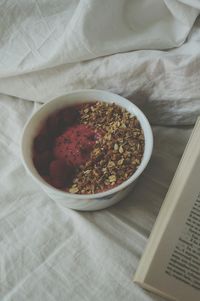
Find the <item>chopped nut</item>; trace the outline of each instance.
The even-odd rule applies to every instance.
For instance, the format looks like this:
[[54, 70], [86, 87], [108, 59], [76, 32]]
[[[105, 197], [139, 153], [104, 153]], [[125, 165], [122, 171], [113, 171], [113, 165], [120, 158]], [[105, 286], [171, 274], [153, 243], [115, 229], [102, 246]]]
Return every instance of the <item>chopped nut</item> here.
[[70, 193], [76, 193], [80, 190], [76, 187], [73, 187], [73, 185], [69, 190]]
[[109, 161], [108, 164], [108, 168], [110, 168], [115, 167], [115, 163], [113, 161]]
[[116, 176], [115, 175], [111, 175], [110, 177], [109, 175], [109, 180], [111, 183], [116, 182]]
[[95, 148], [92, 153], [93, 156], [98, 157], [96, 156], [100, 155], [101, 151], [99, 148]]
[[91, 173], [91, 170], [87, 170], [83, 172], [85, 173], [83, 174], [87, 174]]
[[124, 151], [122, 146], [120, 146], [119, 149], [119, 153], [121, 153], [121, 155]]
[[111, 140], [111, 134], [108, 134], [106, 138], [108, 139], [106, 140]]
[[116, 152], [119, 148], [118, 144], [115, 143], [114, 145], [114, 149]]
[[92, 105], [86, 104], [80, 111], [80, 123], [87, 124], [96, 130], [96, 134], [100, 131], [102, 136], [95, 142], [95, 147], [91, 152], [90, 159], [84, 164], [79, 167], [71, 185], [68, 189], [69, 192], [86, 194], [100, 192], [108, 189], [112, 186], [118, 185], [129, 178], [135, 171], [141, 162], [144, 150], [144, 134], [139, 122], [136, 117], [132, 115], [124, 109], [113, 103], [111, 104], [96, 101]]
[[93, 175], [97, 177], [100, 175], [96, 172], [98, 171], [93, 170]]
[[118, 164], [119, 166], [123, 164], [124, 160], [123, 158], [121, 159], [117, 162], [117, 166]]

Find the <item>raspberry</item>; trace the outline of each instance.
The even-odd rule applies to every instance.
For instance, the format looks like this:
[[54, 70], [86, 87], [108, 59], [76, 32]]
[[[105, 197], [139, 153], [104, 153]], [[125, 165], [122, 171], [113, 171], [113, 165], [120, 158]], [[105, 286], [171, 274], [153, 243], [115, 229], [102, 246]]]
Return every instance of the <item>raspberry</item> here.
[[51, 179], [52, 185], [56, 187], [57, 188], [61, 188], [65, 186], [71, 181], [73, 173], [73, 170], [69, 167], [66, 164], [64, 160], [59, 160], [53, 160], [50, 164], [49, 168], [49, 172]]
[[39, 134], [36, 138], [35, 136], [34, 143], [34, 150], [40, 153], [50, 149], [52, 146], [52, 142], [53, 142], [51, 137], [46, 134]]
[[61, 111], [60, 112], [60, 117], [62, 121], [63, 125], [63, 126], [67, 127], [65, 126], [70, 126], [76, 122], [77, 122], [80, 117], [80, 115], [77, 109], [76, 109], [72, 107], [70, 108], [65, 109]]
[[91, 151], [94, 146], [96, 142], [96, 133], [93, 129], [86, 125], [82, 124], [77, 124], [79, 125], [72, 126], [67, 129], [64, 133], [56, 138], [53, 150], [54, 156], [58, 159], [66, 160], [65, 161], [66, 163], [71, 166], [79, 166], [84, 163], [89, 159]]
[[48, 131], [50, 135], [55, 136], [60, 133], [62, 132], [62, 126], [59, 113], [58, 112], [50, 116], [49, 117], [47, 120], [46, 124]]
[[50, 151], [46, 151], [44, 152], [39, 154], [35, 154], [33, 160], [34, 164], [40, 175], [48, 175], [49, 166], [50, 162], [52, 159], [52, 153]]

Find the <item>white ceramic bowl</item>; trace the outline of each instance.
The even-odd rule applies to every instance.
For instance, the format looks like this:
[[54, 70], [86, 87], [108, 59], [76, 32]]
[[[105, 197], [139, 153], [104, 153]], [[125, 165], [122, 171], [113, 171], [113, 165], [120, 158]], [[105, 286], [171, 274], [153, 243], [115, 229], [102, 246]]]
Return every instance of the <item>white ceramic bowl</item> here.
[[[23, 163], [27, 171], [49, 196], [59, 204], [65, 207], [78, 210], [89, 211], [102, 209], [110, 206], [124, 198], [136, 182], [136, 180], [144, 170], [148, 163], [152, 154], [153, 142], [153, 137], [151, 128], [147, 119], [140, 109], [128, 100], [118, 95], [108, 92], [100, 90], [81, 90], [77, 91], [74, 91], [50, 101], [44, 105], [35, 113], [31, 117], [26, 124], [23, 132], [21, 144], [21, 150]], [[55, 188], [47, 183], [38, 173], [33, 164], [32, 157], [32, 149], [33, 141], [39, 130], [43, 121], [52, 113], [64, 107], [80, 103], [89, 102], [93, 102], [95, 101], [101, 101], [109, 103], [115, 103], [124, 108], [132, 114], [136, 116], [139, 121], [144, 132], [145, 142], [144, 154], [141, 163], [135, 173], [128, 179], [121, 184], [114, 188], [104, 192], [94, 194], [80, 195], [64, 192]]]

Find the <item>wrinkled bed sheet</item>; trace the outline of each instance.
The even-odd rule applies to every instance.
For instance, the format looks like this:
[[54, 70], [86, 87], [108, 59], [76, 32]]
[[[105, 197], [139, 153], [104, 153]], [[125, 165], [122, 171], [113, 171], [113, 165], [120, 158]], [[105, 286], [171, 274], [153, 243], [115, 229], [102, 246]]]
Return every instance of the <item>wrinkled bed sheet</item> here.
[[[152, 228], [188, 139], [197, 116], [200, 115], [200, 20], [198, 17], [186, 41], [182, 46], [167, 51], [151, 50], [134, 51], [101, 57], [80, 63], [62, 65], [19, 75], [0, 78], [0, 242], [0, 301], [64, 301], [68, 300], [79, 301], [101, 300], [118, 301], [161, 301], [162, 299], [139, 288], [132, 280]], [[23, 127], [28, 118], [43, 102], [72, 90], [82, 88], [93, 88], [109, 90], [127, 97], [141, 108], [149, 118], [153, 128], [155, 142], [152, 159], [131, 194], [115, 206], [98, 212], [83, 213], [65, 209], [55, 204], [26, 173], [20, 160], [20, 139]]]
[[0, 189], [0, 300], [10, 301], [77, 300], [131, 300], [143, 301], [162, 300], [144, 291], [132, 282], [133, 277], [155, 220], [188, 138], [191, 131], [190, 127], [169, 127], [153, 126], [155, 144], [152, 158], [147, 168], [134, 189], [127, 198], [111, 208], [97, 212], [85, 213], [59, 208], [32, 180], [26, 173], [20, 161], [20, 149], [19, 142], [23, 125], [36, 106], [33, 103], [1, 96], [0, 159], [1, 168]]

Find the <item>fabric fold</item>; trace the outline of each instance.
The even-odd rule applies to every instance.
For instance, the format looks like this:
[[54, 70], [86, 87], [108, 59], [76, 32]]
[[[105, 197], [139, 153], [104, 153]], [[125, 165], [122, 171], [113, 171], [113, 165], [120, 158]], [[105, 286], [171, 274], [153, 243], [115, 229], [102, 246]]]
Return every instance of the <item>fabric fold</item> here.
[[159, 0], [138, 0], [134, 1], [126, 0], [109, 0], [95, 1], [89, 0], [59, 1], [56, 6], [54, 1], [47, 2], [40, 0], [36, 1], [32, 0], [28, 1], [22, 0], [18, 2], [11, 0], [1, 4], [0, 17], [0, 23], [1, 27], [0, 36], [1, 45], [0, 50], [0, 78], [18, 75], [46, 69], [65, 64], [75, 63], [121, 52], [144, 49], [167, 49], [180, 46], [185, 40], [199, 12], [197, 1]]

